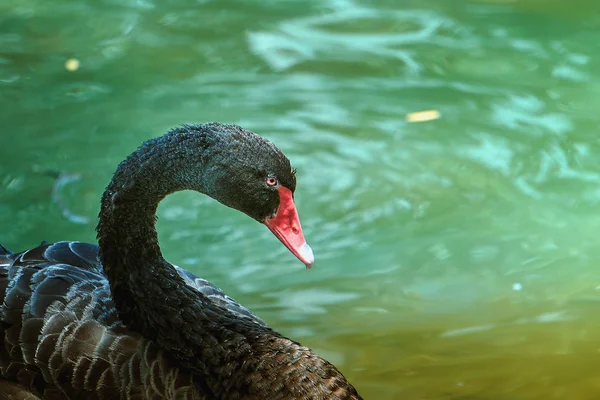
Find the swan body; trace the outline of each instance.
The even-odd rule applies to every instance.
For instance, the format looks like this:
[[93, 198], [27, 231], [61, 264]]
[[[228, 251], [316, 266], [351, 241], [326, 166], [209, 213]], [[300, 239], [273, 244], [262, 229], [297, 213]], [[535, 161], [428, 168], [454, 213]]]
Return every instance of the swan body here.
[[179, 190], [189, 189], [204, 193], [266, 225], [308, 267], [314, 259], [305, 241], [293, 201], [295, 176], [286, 157], [270, 142], [237, 126], [213, 123], [202, 125], [184, 125], [142, 145], [120, 165], [103, 195], [98, 227], [99, 246], [78, 242], [45, 243], [16, 255], [0, 245], [0, 399], [294, 399], [362, 399], [355, 389], [335, 367], [306, 348], [272, 330], [265, 322], [210, 283], [163, 260], [154, 228], [156, 208], [164, 196]]

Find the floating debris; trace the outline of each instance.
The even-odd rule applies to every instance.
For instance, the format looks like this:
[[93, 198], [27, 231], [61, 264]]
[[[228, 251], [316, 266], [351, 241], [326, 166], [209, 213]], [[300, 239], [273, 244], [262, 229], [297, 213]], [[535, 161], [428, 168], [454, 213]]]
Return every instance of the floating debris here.
[[64, 186], [72, 182], [80, 180], [82, 178], [81, 174], [68, 174], [60, 173], [56, 178], [53, 187], [52, 197], [55, 203], [61, 208], [63, 216], [68, 220], [73, 223], [78, 224], [86, 224], [91, 221], [86, 217], [75, 214], [70, 211], [66, 206], [64, 201], [60, 195], [60, 189]]
[[75, 71], [79, 69], [80, 64], [79, 60], [78, 60], [74, 58], [69, 58], [65, 63], [65, 69], [69, 71]]
[[54, 183], [52, 189], [52, 200], [61, 210], [64, 217], [71, 222], [77, 224], [88, 224], [91, 220], [84, 216], [77, 215], [69, 210], [60, 194], [61, 189], [70, 183], [78, 181], [82, 179], [82, 175], [78, 173], [70, 174], [65, 173], [51, 169], [44, 169], [37, 165], [33, 165], [33, 172], [50, 177], [54, 179]]
[[409, 122], [423, 122], [433, 120], [440, 118], [440, 112], [436, 110], [425, 110], [427, 111], [422, 111], [418, 112], [410, 113], [406, 115], [406, 120]]

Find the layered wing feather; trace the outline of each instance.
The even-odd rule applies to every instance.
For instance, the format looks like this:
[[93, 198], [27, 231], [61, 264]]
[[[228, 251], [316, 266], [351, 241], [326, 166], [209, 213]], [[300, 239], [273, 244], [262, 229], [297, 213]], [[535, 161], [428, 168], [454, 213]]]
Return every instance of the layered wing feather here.
[[[5, 248], [0, 249], [0, 371], [3, 380], [17, 383], [24, 390], [47, 399], [75, 398], [80, 399], [203, 399], [200, 386], [188, 372], [180, 368], [157, 346], [121, 324], [111, 297], [109, 285], [98, 258], [98, 246], [77, 242], [59, 242], [54, 244], [44, 244], [19, 254], [11, 254]], [[230, 312], [264, 326], [264, 322], [213, 285], [176, 266], [177, 271], [187, 284]]]

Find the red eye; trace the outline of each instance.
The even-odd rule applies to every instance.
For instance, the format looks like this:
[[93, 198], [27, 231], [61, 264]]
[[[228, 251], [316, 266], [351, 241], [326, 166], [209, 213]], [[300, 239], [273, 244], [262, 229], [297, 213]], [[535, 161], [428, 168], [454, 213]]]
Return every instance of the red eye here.
[[269, 186], [273, 186], [277, 185], [277, 178], [273, 176], [268, 176], [266, 179], [266, 184]]

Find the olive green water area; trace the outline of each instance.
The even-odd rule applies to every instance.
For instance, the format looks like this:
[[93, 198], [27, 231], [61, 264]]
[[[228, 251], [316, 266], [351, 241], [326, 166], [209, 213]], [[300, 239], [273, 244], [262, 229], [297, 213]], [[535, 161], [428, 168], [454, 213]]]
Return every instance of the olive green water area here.
[[[94, 230], [100, 195], [119, 161], [143, 141], [183, 122], [217, 121], [238, 124], [266, 136], [284, 150], [298, 170], [297, 206], [308, 242], [312, 245], [317, 262], [309, 272], [262, 225], [191, 191], [175, 194], [160, 204], [158, 230], [166, 258], [212, 281], [283, 333], [312, 348], [338, 366], [367, 399], [600, 399], [600, 4], [595, 0], [446, 0], [196, 1], [120, 0], [77, 1], [3, 0], [0, 6], [0, 243], [16, 251], [46, 240], [95, 241]], [[426, 122], [406, 122], [407, 113], [437, 109], [441, 118]], [[64, 174], [55, 186], [54, 171]]]

